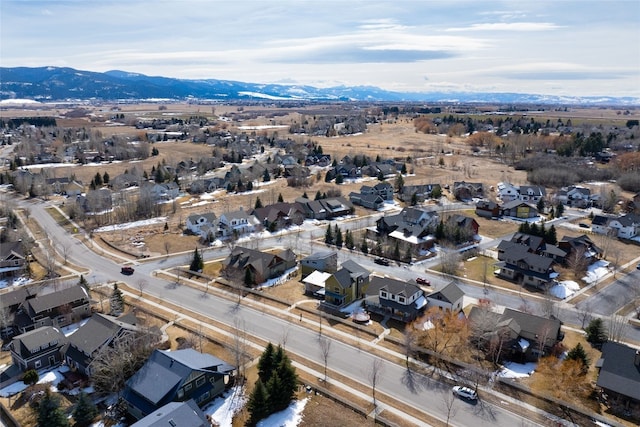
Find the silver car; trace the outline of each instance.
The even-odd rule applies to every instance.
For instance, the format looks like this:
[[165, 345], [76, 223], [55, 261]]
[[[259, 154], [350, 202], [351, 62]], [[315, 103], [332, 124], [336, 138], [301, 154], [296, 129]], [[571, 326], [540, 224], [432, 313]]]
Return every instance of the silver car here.
[[478, 396], [476, 392], [470, 388], [462, 386], [454, 386], [452, 390], [455, 395], [461, 398], [474, 401], [477, 400]]

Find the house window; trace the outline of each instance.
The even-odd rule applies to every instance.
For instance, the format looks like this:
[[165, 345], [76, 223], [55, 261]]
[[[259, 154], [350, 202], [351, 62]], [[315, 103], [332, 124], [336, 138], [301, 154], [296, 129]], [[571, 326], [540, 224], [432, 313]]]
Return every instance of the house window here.
[[196, 381], [196, 387], [199, 387], [205, 384], [206, 380], [204, 376], [200, 376]]
[[39, 369], [41, 366], [41, 362], [42, 361], [39, 360], [35, 361], [34, 367], [37, 369]]
[[192, 388], [192, 383], [189, 383], [184, 386], [184, 391], [187, 392], [191, 390]]
[[400, 296], [399, 298], [398, 296], [398, 301], [401, 303], [405, 303], [405, 297]]
[[387, 292], [383, 291], [381, 291], [381, 292], [381, 297], [386, 299], [387, 297], [388, 299]]

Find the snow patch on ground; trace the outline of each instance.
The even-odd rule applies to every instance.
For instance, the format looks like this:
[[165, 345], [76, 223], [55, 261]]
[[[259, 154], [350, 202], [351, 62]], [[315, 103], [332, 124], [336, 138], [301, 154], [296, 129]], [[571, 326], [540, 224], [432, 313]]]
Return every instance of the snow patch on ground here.
[[231, 427], [232, 425], [233, 416], [245, 405], [247, 399], [244, 394], [244, 389], [240, 386], [236, 386], [224, 392], [222, 396], [217, 398], [210, 404], [203, 408], [203, 412], [211, 417], [211, 418], [219, 427]]
[[153, 218], [147, 220], [143, 220], [137, 221], [106, 226], [98, 228], [93, 232], [109, 232], [139, 227], [166, 223], [168, 217], [159, 217]]
[[529, 377], [535, 370], [537, 366], [537, 363], [529, 362], [531, 363], [520, 364], [512, 362], [508, 362], [503, 365], [502, 370], [498, 374], [499, 377], [508, 378], [520, 378]]
[[4, 279], [0, 280], [0, 289], [1, 289], [13, 286], [20, 286], [25, 285], [33, 281], [31, 279], [27, 277], [16, 277], [18, 278], [13, 278], [11, 281], [7, 279]]
[[599, 280], [609, 273], [608, 265], [609, 267], [609, 262], [602, 260], [598, 260], [587, 268], [586, 276], [582, 278], [583, 281], [590, 284], [595, 282]]
[[580, 289], [579, 284], [573, 281], [563, 281], [560, 282], [549, 290], [550, 294], [560, 299], [564, 299], [572, 295]]
[[302, 420], [302, 413], [309, 398], [307, 398], [293, 402], [288, 408], [280, 412], [273, 414], [267, 418], [257, 423], [257, 427], [270, 427], [274, 426], [285, 427], [296, 427]]

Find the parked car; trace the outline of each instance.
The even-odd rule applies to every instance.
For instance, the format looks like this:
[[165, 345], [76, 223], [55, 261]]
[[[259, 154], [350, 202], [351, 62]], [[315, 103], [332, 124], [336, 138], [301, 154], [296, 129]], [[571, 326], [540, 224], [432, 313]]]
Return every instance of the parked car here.
[[640, 270], [640, 264], [638, 264], [637, 267], [638, 270]]
[[580, 228], [590, 228], [588, 224], [584, 223], [580, 223], [578, 224]]
[[129, 266], [123, 266], [121, 269], [121, 274], [128, 275], [132, 275], [134, 272], [134, 268], [133, 268]]
[[473, 401], [477, 400], [478, 397], [476, 392], [470, 388], [462, 386], [454, 386], [452, 390], [454, 395], [467, 400]]
[[385, 266], [389, 266], [390, 264], [388, 260], [383, 258], [377, 258], [373, 261], [377, 264]]
[[430, 286], [430, 281], [427, 279], [420, 277], [418, 277], [415, 279], [417, 284], [423, 285]]

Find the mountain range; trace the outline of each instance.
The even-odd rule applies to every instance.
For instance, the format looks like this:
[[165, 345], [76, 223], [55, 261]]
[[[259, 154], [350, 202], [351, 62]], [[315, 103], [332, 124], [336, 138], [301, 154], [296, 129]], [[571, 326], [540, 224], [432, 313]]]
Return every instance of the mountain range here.
[[191, 98], [228, 101], [237, 100], [342, 101], [442, 102], [519, 104], [606, 105], [640, 105], [640, 98], [628, 97], [544, 95], [536, 94], [475, 92], [394, 92], [370, 86], [341, 86], [322, 88], [305, 85], [273, 84], [262, 84], [225, 80], [210, 79], [190, 80], [146, 75], [116, 70], [100, 73], [64, 67], [0, 67], [0, 100], [15, 99], [29, 99], [43, 102], [73, 100], [143, 100], [156, 99], [183, 100]]

